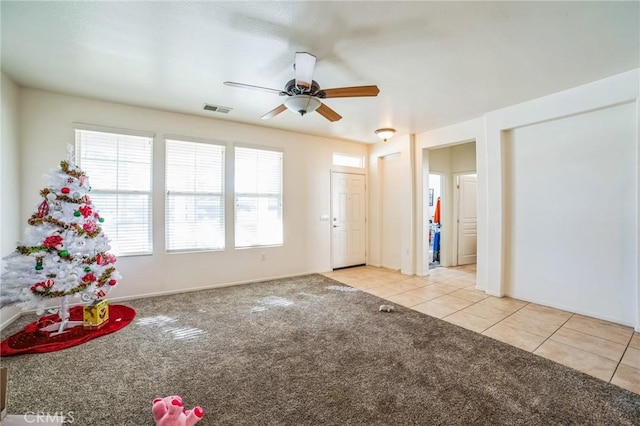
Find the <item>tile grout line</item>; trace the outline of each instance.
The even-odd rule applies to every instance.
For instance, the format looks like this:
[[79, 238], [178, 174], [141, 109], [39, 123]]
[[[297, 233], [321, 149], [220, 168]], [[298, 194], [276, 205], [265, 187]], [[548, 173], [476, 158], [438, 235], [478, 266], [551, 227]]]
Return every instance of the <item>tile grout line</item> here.
[[[559, 330], [576, 314], [572, 313], [571, 314], [571, 315], [552, 333], [539, 344], [531, 353], [533, 353], [552, 337], [552, 336], [556, 334], [558, 330]], [[581, 348], [577, 348], [575, 349], [579, 349]], [[567, 345], [570, 346], [572, 345]]]
[[[605, 340], [611, 343], [615, 343], [621, 345], [625, 345], [623, 344], [615, 341], [608, 338], [599, 336], [580, 330], [570, 327], [566, 327], [570, 330], [578, 332], [593, 337], [599, 338], [603, 340]], [[585, 316], [581, 314], [572, 313], [572, 317], [576, 315], [579, 315], [583, 317]], [[626, 346], [628, 346], [631, 340], [631, 339], [630, 339]], [[620, 324], [612, 323], [611, 324], [618, 325]], [[591, 317], [587, 317], [585, 318], [591, 319]], [[632, 338], [633, 337], [633, 333], [632, 332], [631, 338]], [[592, 318], [597, 320], [599, 320], [596, 318]]]
[[[472, 304], [458, 310], [452, 313], [441, 318], [439, 318], [443, 320], [447, 317], [454, 314], [459, 312], [463, 310], [471, 307], [492, 296], [488, 296], [476, 302], [473, 302]], [[487, 329], [492, 327], [498, 323], [502, 321], [502, 320], [501, 320], [496, 323], [495, 323], [483, 331], [486, 331]], [[447, 295], [451, 293], [448, 293], [444, 295]], [[504, 320], [505, 319], [507, 318], [502, 319]], [[481, 334], [483, 333], [478, 333]]]
[[610, 379], [609, 378], [609, 383], [611, 383], [611, 381], [615, 376], [616, 372], [617, 372], [622, 361], [630, 346], [629, 346], [634, 336], [635, 332], [636, 331], [632, 332], [631, 336], [628, 342], [627, 343], [626, 347], [622, 354]]

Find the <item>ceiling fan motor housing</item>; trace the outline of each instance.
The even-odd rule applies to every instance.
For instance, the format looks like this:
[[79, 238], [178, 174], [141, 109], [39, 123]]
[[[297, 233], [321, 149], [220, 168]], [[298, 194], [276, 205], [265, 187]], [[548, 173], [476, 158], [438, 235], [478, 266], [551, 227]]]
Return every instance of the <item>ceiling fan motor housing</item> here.
[[295, 79], [293, 79], [286, 83], [284, 90], [281, 94], [290, 96], [301, 95], [301, 94], [315, 96], [315, 97], [324, 98], [324, 92], [320, 90], [319, 84], [314, 80], [313, 80], [310, 88], [296, 86]]

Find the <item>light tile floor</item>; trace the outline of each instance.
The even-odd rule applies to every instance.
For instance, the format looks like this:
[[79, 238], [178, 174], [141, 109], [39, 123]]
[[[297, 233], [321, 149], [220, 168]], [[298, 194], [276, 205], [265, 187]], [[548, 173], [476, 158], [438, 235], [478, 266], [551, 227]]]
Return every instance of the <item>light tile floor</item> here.
[[433, 269], [428, 277], [407, 276], [391, 270], [367, 266], [339, 270], [323, 274], [326, 276], [389, 301], [441, 319], [552, 360], [640, 394], [640, 334], [629, 327], [506, 297], [495, 298], [475, 289], [476, 275], [475, 264], [460, 267]]

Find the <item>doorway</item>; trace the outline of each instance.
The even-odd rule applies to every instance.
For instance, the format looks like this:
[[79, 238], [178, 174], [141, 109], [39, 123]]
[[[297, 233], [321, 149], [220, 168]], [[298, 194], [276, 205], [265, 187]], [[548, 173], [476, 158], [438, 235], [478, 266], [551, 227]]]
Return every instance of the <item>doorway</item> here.
[[[474, 190], [474, 201], [466, 203], [465, 207], [472, 205], [476, 208], [472, 213], [464, 211], [474, 218], [473, 236], [465, 229], [463, 233], [458, 230], [458, 208], [459, 202], [457, 185], [459, 176], [476, 174], [476, 145], [474, 141], [436, 148], [429, 148], [424, 152], [423, 173], [425, 185], [423, 187], [423, 228], [422, 243], [424, 248], [422, 261], [423, 269], [427, 271], [435, 266], [432, 255], [436, 252], [440, 267], [451, 267], [471, 263], [475, 263], [476, 255], [477, 226], [476, 211], [477, 196]], [[440, 189], [440, 214], [439, 221], [434, 220], [437, 197], [438, 180]], [[438, 228], [440, 233], [436, 249], [432, 248], [435, 232]], [[434, 193], [433, 206], [428, 205], [432, 188]], [[464, 248], [463, 259], [459, 259], [458, 247]], [[463, 242], [458, 239], [464, 235]], [[428, 243], [431, 233], [431, 244]]]
[[366, 264], [366, 198], [365, 175], [348, 173], [332, 172], [331, 181], [332, 219], [331, 223], [332, 241], [332, 268], [335, 269]]
[[429, 211], [428, 231], [429, 255], [429, 269], [433, 269], [440, 266], [440, 258], [442, 243], [440, 230], [442, 221], [442, 214], [443, 202], [442, 202], [444, 178], [441, 174], [429, 173], [429, 190], [426, 209]]

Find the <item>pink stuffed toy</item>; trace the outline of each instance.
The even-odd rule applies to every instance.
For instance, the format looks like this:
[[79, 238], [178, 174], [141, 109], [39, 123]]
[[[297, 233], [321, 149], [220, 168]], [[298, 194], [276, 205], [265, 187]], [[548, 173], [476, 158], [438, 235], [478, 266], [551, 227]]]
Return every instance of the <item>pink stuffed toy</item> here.
[[158, 398], [154, 399], [152, 409], [153, 416], [157, 426], [192, 426], [202, 419], [204, 412], [202, 408], [197, 406], [190, 410], [183, 409], [183, 402], [181, 396], [169, 396], [164, 398]]

